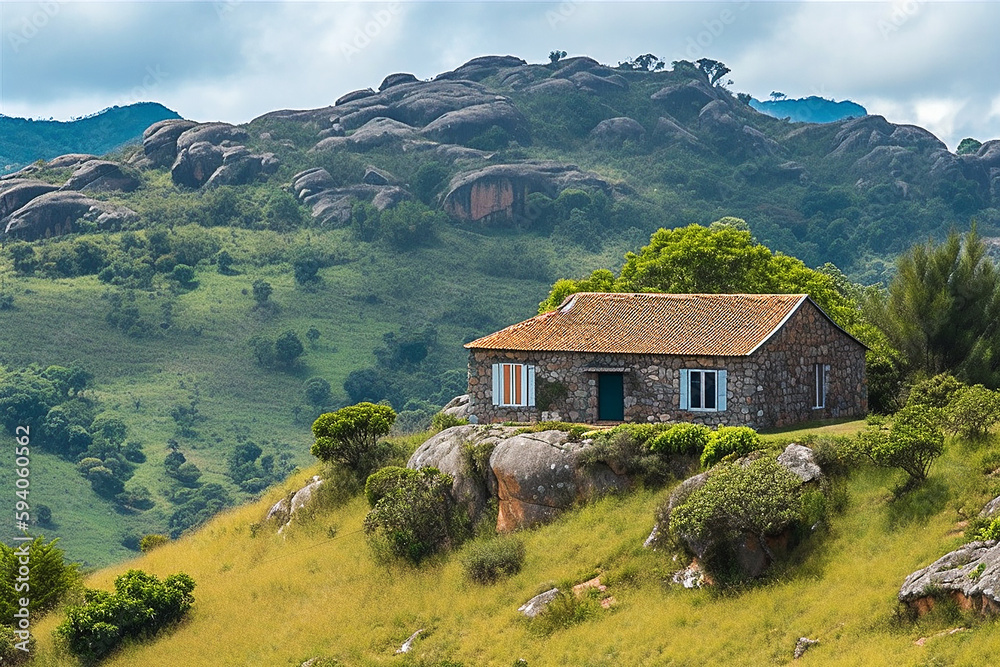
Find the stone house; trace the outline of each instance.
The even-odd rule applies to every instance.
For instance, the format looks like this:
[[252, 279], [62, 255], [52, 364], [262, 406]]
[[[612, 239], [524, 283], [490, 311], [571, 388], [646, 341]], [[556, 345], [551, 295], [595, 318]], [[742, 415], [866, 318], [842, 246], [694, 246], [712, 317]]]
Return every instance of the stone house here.
[[469, 414], [481, 423], [526, 422], [554, 419], [578, 422], [692, 422], [710, 425], [745, 425], [757, 428], [779, 427], [820, 419], [864, 416], [867, 412], [866, 347], [842, 329], [806, 295], [741, 294], [576, 293], [568, 297], [560, 307], [464, 345], [469, 349]]

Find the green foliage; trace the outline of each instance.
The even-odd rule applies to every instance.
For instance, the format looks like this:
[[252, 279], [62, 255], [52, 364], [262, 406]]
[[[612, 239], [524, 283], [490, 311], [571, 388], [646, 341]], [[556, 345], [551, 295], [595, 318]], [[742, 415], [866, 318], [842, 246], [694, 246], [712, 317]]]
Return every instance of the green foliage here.
[[255, 280], [252, 285], [252, 292], [255, 303], [258, 307], [268, 302], [273, 291], [273, 287], [267, 282], [263, 280]]
[[966, 137], [962, 139], [956, 150], [956, 154], [961, 155], [973, 155], [981, 148], [982, 143], [975, 139]]
[[438, 412], [431, 418], [431, 431], [438, 432], [445, 430], [445, 429], [468, 424], [468, 420], [456, 417], [452, 415], [442, 412]]
[[990, 540], [1000, 540], [1000, 517], [998, 517], [993, 519], [986, 525], [979, 530], [974, 539], [985, 541]]
[[906, 406], [896, 414], [890, 427], [876, 422], [858, 436], [860, 447], [877, 466], [900, 468], [908, 474], [911, 486], [924, 481], [931, 465], [944, 452], [944, 436], [941, 430], [942, 415], [940, 409], [917, 404]]
[[5, 665], [23, 665], [28, 663], [35, 651], [36, 640], [33, 635], [28, 636], [29, 630], [20, 631], [20, 635], [12, 628], [6, 625], [0, 625], [0, 660]]
[[191, 286], [195, 276], [195, 272], [193, 268], [185, 264], [176, 264], [171, 272], [171, 278], [176, 281], [179, 285], [186, 287]]
[[683, 502], [676, 506], [670, 516], [669, 527], [671, 534], [706, 544], [715, 544], [722, 548], [735, 545], [749, 534], [756, 536], [762, 544], [766, 544], [766, 537], [778, 534], [802, 517], [802, 505], [799, 493], [802, 481], [770, 456], [763, 456], [744, 465], [730, 462], [720, 464], [711, 471], [704, 485], [690, 494]]
[[437, 195], [445, 184], [449, 174], [448, 168], [437, 162], [424, 162], [417, 170], [412, 181], [413, 192], [421, 202], [429, 206], [434, 206]]
[[963, 389], [963, 384], [949, 373], [942, 373], [916, 383], [911, 389], [906, 405], [922, 405], [927, 407], [943, 409], [948, 407], [957, 394]]
[[149, 534], [141, 537], [139, 544], [140, 551], [147, 553], [170, 542], [170, 538], [168, 536], [160, 534]]
[[416, 476], [401, 475], [396, 486], [380, 498], [373, 509], [367, 515], [364, 522], [364, 530], [372, 538], [381, 542], [391, 555], [418, 564], [428, 557], [461, 541], [468, 531], [461, 516], [455, 510], [450, 494], [452, 478], [436, 469], [428, 467], [419, 469]]
[[304, 385], [303, 389], [309, 403], [317, 407], [322, 407], [329, 404], [331, 396], [331, 387], [329, 382], [323, 378], [318, 376], [308, 379]]
[[275, 358], [278, 363], [286, 367], [293, 365], [296, 361], [305, 351], [304, 345], [296, 332], [292, 330], [288, 330], [279, 335], [274, 344]]
[[164, 628], [180, 620], [186, 613], [194, 601], [192, 593], [196, 584], [188, 575], [181, 573], [168, 576], [162, 582], [155, 576], [139, 570], [130, 570], [115, 580], [115, 593], [88, 589], [84, 605], [70, 606], [67, 610], [66, 619], [57, 629], [57, 633], [66, 641], [69, 651], [87, 663], [95, 663], [110, 654], [126, 639], [142, 640], [151, 637]]
[[750, 427], [736, 427], [720, 426], [709, 438], [700, 459], [702, 467], [709, 468], [728, 456], [734, 455], [738, 457], [745, 456], [761, 448], [763, 444], [758, 434]]
[[405, 479], [416, 478], [418, 474], [417, 470], [395, 466], [388, 466], [378, 470], [370, 475], [365, 482], [364, 493], [370, 507], [374, 508], [381, 499], [398, 487]]
[[703, 425], [687, 423], [678, 423], [652, 438], [647, 445], [650, 450], [665, 455], [701, 455], [712, 435], [711, 429]]
[[600, 608], [598, 601], [588, 595], [578, 596], [571, 592], [560, 590], [541, 613], [531, 620], [530, 628], [533, 633], [541, 635], [548, 635], [558, 630], [567, 628], [585, 621], [595, 616]]
[[[65, 562], [63, 550], [56, 546], [58, 538], [46, 543], [42, 537], [36, 537], [29, 542], [20, 543], [14, 548], [0, 542], [0, 623], [8, 625], [16, 624], [17, 620], [14, 615], [20, 608], [19, 600], [27, 597], [30, 601], [28, 607], [31, 619], [40, 616], [55, 607], [81, 580], [78, 564]], [[20, 569], [26, 563], [30, 571], [27, 575]]]
[[946, 418], [949, 429], [956, 434], [965, 438], [975, 440], [985, 438], [988, 434], [990, 429], [1000, 421], [1000, 396], [998, 392], [987, 389], [981, 385], [975, 385], [970, 387], [964, 387], [956, 392], [946, 409]]
[[567, 52], [563, 50], [554, 50], [549, 53], [549, 57], [550, 63], [554, 64], [563, 58], [567, 57]]
[[600, 463], [606, 464], [615, 472], [652, 486], [657, 486], [665, 482], [669, 475], [669, 469], [665, 461], [669, 455], [665, 452], [652, 452], [647, 444], [669, 427], [665, 425], [639, 424], [623, 424], [594, 435], [592, 446], [583, 450], [579, 456], [579, 463], [586, 467], [592, 467]]
[[477, 583], [485, 585], [494, 583], [500, 579], [517, 574], [523, 566], [526, 554], [525, 545], [521, 539], [512, 535], [499, 535], [470, 543], [466, 546], [461, 558], [464, 572], [467, 578]]
[[178, 506], [169, 518], [168, 523], [171, 538], [176, 539], [184, 532], [201, 524], [232, 503], [231, 497], [224, 487], [216, 483], [207, 483], [195, 489], [187, 488], [179, 488], [170, 499]]
[[896, 275], [890, 283], [887, 294], [873, 293], [867, 307], [872, 313], [871, 318], [902, 353], [910, 368], [931, 375], [947, 371], [957, 373], [960, 377], [992, 387], [1000, 386], [1000, 338], [992, 325], [1000, 316], [1000, 275], [987, 254], [985, 245], [974, 227], [963, 238], [954, 230], [943, 243], [917, 244], [899, 258]]
[[310, 452], [322, 461], [339, 463], [355, 473], [360, 478], [365, 478], [386, 456], [386, 447], [378, 441], [389, 433], [397, 416], [392, 407], [364, 402], [319, 416], [315, 421], [312, 430], [315, 440]]

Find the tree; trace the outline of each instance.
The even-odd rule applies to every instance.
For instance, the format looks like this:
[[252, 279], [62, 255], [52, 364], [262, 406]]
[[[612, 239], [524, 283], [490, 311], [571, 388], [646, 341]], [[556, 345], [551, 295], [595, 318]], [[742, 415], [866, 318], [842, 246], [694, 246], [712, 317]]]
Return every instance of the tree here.
[[983, 439], [989, 434], [989, 430], [1000, 421], [1000, 393], [984, 388], [981, 384], [968, 387], [962, 387], [951, 400], [946, 410], [947, 423], [951, 431], [967, 439]]
[[742, 103], [749, 106], [752, 99], [752, 96], [747, 93], [741, 92], [737, 94], [737, 99]]
[[272, 286], [268, 282], [261, 280], [255, 280], [252, 286], [253, 297], [258, 307], [262, 306], [267, 303], [273, 291]]
[[329, 382], [323, 378], [319, 377], [312, 377], [305, 382], [304, 389], [307, 399], [311, 404], [317, 407], [321, 407], [325, 405], [329, 402], [331, 394], [331, 387]]
[[314, 326], [310, 326], [306, 334], [307, 339], [311, 346], [315, 346], [321, 336], [321, 333], [318, 328]]
[[223, 249], [216, 256], [217, 272], [224, 275], [228, 275], [232, 274], [232, 266], [235, 260], [231, 253], [227, 250]]
[[787, 96], [784, 93], [776, 91], [772, 91], [770, 94], [771, 101], [777, 101], [786, 99]]
[[721, 62], [707, 58], [701, 58], [695, 62], [699, 70], [704, 73], [711, 85], [715, 85], [717, 81], [727, 74], [732, 70]]
[[549, 58], [551, 65], [556, 63], [563, 58], [567, 56], [567, 51], [555, 50], [549, 53]]
[[956, 150], [957, 155], [971, 155], [977, 153], [983, 144], [974, 138], [963, 138], [959, 144]]
[[387, 435], [396, 419], [396, 413], [391, 407], [364, 402], [346, 407], [331, 413], [325, 413], [316, 419], [312, 427], [315, 440], [310, 452], [322, 461], [340, 463], [364, 479], [384, 457], [387, 448], [379, 443], [379, 439]]
[[177, 282], [180, 286], [189, 286], [194, 279], [195, 271], [191, 266], [184, 264], [176, 264], [171, 272], [171, 278]]
[[[30, 614], [41, 614], [55, 607], [68, 592], [79, 583], [81, 577], [76, 563], [67, 563], [64, 557], [64, 552], [57, 546], [58, 538], [46, 544], [42, 537], [36, 537], [31, 542], [18, 544], [15, 548], [0, 542], [0, 623], [9, 625], [15, 622], [14, 613], [20, 608], [19, 599], [27, 596], [30, 601], [28, 607]], [[17, 551], [27, 546], [28, 558], [30, 565], [30, 595], [15, 589], [19, 566], [23, 564]]]
[[969, 382], [977, 382], [992, 388], [1000, 386], [1000, 274], [986, 253], [985, 245], [973, 227], [963, 238], [954, 230], [943, 243], [937, 244], [932, 241], [914, 246], [898, 260], [897, 272], [885, 293], [872, 293], [866, 304], [870, 320], [877, 324], [896, 348], [900, 350], [910, 370], [930, 375], [948, 371]]
[[942, 416], [940, 410], [921, 405], [907, 405], [896, 414], [890, 427], [877, 423], [872, 425], [858, 436], [861, 448], [875, 464], [881, 467], [893, 467], [903, 469], [909, 476], [909, 487], [918, 484], [926, 479], [930, 466], [943, 453], [944, 437], [940, 427]]
[[621, 62], [618, 63], [618, 69], [630, 71], [657, 71], [662, 70], [665, 66], [665, 62], [658, 57], [650, 53], [635, 57], [634, 59]]
[[285, 366], [291, 366], [304, 352], [304, 347], [301, 340], [296, 332], [291, 329], [282, 333], [276, 340], [274, 345], [275, 357], [276, 361]]
[[18, 273], [24, 275], [31, 275], [37, 267], [38, 263], [34, 248], [28, 243], [24, 241], [14, 241], [8, 247], [8, 252], [12, 259], [14, 270]]

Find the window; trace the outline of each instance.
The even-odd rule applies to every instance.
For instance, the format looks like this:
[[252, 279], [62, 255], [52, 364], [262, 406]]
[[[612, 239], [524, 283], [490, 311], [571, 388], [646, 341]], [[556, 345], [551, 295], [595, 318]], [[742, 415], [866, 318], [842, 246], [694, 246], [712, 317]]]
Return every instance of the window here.
[[818, 364], [813, 364], [814, 386], [813, 409], [818, 409], [825, 408], [825, 403], [830, 365]]
[[695, 411], [726, 411], [727, 370], [713, 370], [681, 369], [680, 374], [680, 409]]
[[499, 363], [492, 366], [493, 371], [492, 384], [493, 405], [502, 406], [512, 406], [533, 407], [535, 403], [535, 368], [526, 364], [508, 363]]

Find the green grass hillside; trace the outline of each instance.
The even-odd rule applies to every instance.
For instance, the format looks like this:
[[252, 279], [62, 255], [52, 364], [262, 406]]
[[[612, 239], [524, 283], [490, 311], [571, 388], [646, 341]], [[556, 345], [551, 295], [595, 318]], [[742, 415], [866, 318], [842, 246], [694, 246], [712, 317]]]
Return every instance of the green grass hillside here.
[[[193, 534], [138, 558], [90, 575], [86, 585], [107, 589], [119, 573], [136, 566], [161, 576], [182, 570], [196, 579], [195, 605], [182, 623], [152, 641], [128, 647], [108, 660], [106, 665], [296, 665], [318, 655], [342, 665], [511, 666], [577, 665], [762, 665], [790, 663], [797, 638], [806, 636], [821, 642], [804, 656], [802, 664], [845, 665], [984, 665], [1000, 648], [995, 621], [979, 621], [945, 609], [915, 622], [900, 611], [894, 598], [905, 576], [963, 542], [960, 520], [977, 512], [982, 503], [1000, 491], [1000, 483], [987, 474], [1000, 451], [997, 443], [972, 447], [952, 440], [923, 488], [894, 500], [891, 489], [902, 481], [898, 472], [862, 467], [844, 484], [845, 505], [762, 584], [726, 592], [690, 590], [666, 583], [679, 564], [641, 546], [652, 525], [654, 508], [667, 491], [640, 490], [579, 508], [550, 525], [519, 533], [527, 547], [527, 561], [519, 574], [488, 587], [472, 583], [463, 577], [460, 551], [431, 560], [420, 567], [376, 563], [360, 529], [367, 506], [362, 496], [321, 512], [283, 537], [253, 528], [273, 502], [317, 470], [299, 472], [257, 502], [224, 513]], [[595, 605], [580, 622], [556, 629], [523, 619], [516, 608], [541, 590], [583, 582], [598, 573], [615, 603], [607, 610]], [[76, 663], [58, 651], [49, 635], [60, 619], [57, 612], [37, 625], [38, 664], [67, 667]], [[393, 653], [417, 629], [424, 629], [408, 656]], [[796, 431], [768, 437], [777, 443], [799, 438], [812, 431]], [[858, 429], [857, 423], [817, 431], [843, 433]]]

